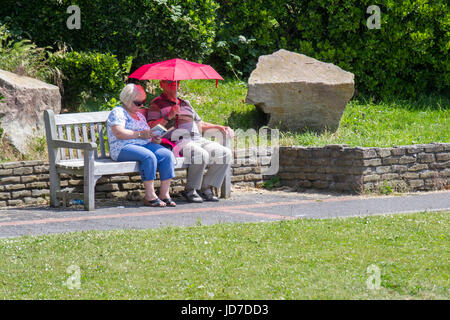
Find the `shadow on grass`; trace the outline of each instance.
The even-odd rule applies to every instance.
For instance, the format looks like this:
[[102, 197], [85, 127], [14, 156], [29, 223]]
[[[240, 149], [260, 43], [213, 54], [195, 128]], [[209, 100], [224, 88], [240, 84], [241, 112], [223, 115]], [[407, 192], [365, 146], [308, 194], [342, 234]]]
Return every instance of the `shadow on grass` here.
[[230, 115], [227, 120], [227, 125], [232, 128], [239, 128], [243, 130], [253, 129], [257, 130], [263, 126], [267, 125], [269, 119], [269, 115], [265, 113], [261, 110], [256, 107], [254, 109], [247, 111], [239, 112], [233, 111]]

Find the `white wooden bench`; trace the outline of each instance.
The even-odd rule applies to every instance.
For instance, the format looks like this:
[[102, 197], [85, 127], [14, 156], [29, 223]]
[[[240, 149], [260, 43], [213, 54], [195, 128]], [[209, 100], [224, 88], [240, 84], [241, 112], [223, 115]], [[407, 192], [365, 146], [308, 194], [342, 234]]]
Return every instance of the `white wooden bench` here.
[[[113, 175], [139, 172], [139, 162], [135, 161], [119, 162], [113, 161], [107, 153], [106, 121], [110, 111], [61, 114], [55, 115], [52, 110], [45, 110], [44, 117], [49, 159], [50, 187], [50, 206], [55, 207], [59, 206], [60, 199], [66, 200], [66, 197], [83, 197], [85, 210], [95, 210], [95, 186], [98, 179], [104, 175]], [[83, 194], [75, 194], [69, 195], [60, 189], [60, 173], [82, 175], [84, 179], [84, 185]], [[221, 197], [226, 198], [230, 196], [231, 188], [231, 170], [228, 171], [221, 188]], [[188, 168], [183, 157], [176, 157], [175, 170]], [[229, 146], [229, 141], [225, 138], [222, 145]]]

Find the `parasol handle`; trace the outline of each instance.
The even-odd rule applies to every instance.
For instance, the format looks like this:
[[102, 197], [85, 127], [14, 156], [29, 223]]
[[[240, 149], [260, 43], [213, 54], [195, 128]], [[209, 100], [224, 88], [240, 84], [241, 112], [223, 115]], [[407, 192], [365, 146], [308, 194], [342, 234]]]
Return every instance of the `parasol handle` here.
[[[176, 86], [176, 97], [175, 104], [178, 104], [178, 82], [175, 82]], [[178, 129], [178, 114], [176, 114], [176, 129]]]

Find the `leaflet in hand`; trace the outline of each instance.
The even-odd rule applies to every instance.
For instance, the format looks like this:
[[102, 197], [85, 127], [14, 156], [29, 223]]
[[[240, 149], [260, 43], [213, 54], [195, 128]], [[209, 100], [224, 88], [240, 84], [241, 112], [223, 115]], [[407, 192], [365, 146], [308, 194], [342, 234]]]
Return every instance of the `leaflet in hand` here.
[[158, 136], [163, 136], [168, 130], [163, 126], [159, 124], [157, 125], [153, 128], [151, 129], [152, 133]]

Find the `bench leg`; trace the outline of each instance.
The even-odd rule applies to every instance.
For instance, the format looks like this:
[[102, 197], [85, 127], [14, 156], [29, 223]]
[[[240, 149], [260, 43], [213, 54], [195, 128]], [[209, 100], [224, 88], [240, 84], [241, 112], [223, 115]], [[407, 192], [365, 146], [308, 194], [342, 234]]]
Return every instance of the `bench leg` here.
[[[229, 198], [231, 194], [231, 168], [232, 158], [227, 160], [229, 164], [229, 165], [221, 187], [221, 198]], [[223, 136], [223, 146], [230, 149], [231, 140], [226, 134], [224, 135]]]
[[224, 178], [224, 180], [221, 187], [221, 193], [220, 197], [223, 198], [229, 198], [231, 194], [231, 166], [228, 167], [227, 172]]
[[60, 177], [57, 171], [56, 170], [56, 166], [57, 150], [55, 149], [50, 148], [49, 151], [49, 171], [50, 187], [49, 185], [50, 191], [50, 206], [53, 207], [57, 207], [59, 206], [59, 202], [57, 196], [57, 192], [60, 191]]
[[50, 180], [50, 206], [53, 207], [59, 207], [59, 201], [57, 197], [57, 192], [60, 191], [60, 180], [59, 175], [56, 171], [56, 168], [50, 168], [49, 172]]
[[94, 174], [94, 154], [92, 150], [88, 151], [85, 151], [84, 158], [84, 206], [85, 210], [91, 211], [95, 210], [95, 188], [96, 180]]

